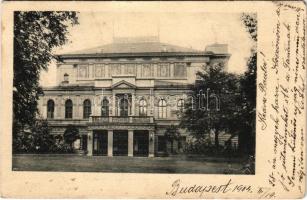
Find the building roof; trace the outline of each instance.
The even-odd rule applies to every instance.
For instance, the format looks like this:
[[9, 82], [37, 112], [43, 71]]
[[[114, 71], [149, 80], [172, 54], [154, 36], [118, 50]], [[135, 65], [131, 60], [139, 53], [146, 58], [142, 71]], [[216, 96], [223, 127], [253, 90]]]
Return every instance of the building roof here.
[[206, 46], [205, 51], [206, 52], [211, 52], [215, 54], [227, 54], [228, 52], [228, 45], [226, 44], [221, 44], [216, 43]]
[[160, 42], [158, 37], [118, 37], [113, 39], [113, 43], [108, 44], [86, 49], [58, 55], [63, 58], [78, 57], [107, 57], [130, 56], [166, 56], [189, 55], [194, 55], [198, 56], [209, 55], [221, 55], [230, 56], [227, 49], [227, 45], [223, 44], [216, 44], [210, 45], [203, 51], [196, 50], [192, 48], [184, 47], [179, 46]]
[[86, 49], [69, 53], [65, 54], [67, 55], [72, 54], [103, 54], [122, 53], [148, 53], [169, 52], [200, 52], [191, 48], [182, 47], [174, 45], [158, 42], [133, 42], [131, 43], [113, 43], [100, 46], [94, 48]]

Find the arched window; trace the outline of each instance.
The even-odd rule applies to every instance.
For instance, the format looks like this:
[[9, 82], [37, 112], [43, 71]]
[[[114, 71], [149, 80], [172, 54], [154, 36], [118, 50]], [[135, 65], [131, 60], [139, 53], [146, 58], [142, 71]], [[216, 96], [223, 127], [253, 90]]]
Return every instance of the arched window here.
[[158, 102], [158, 118], [166, 118], [167, 116], [167, 107], [166, 100], [162, 99]]
[[67, 82], [68, 84], [69, 80], [69, 76], [66, 72], [64, 75], [64, 82]]
[[177, 107], [179, 111], [183, 111], [184, 109], [184, 100], [183, 99], [179, 99], [177, 103]]
[[50, 99], [49, 101], [48, 99], [47, 106], [47, 118], [51, 118], [50, 119], [54, 118], [54, 101]]
[[141, 99], [139, 103], [139, 115], [142, 116], [146, 116], [147, 114], [147, 104], [146, 100], [142, 99]]
[[73, 105], [72, 100], [68, 99], [67, 101], [66, 99], [65, 106], [65, 118], [70, 119], [72, 118], [73, 114]]
[[101, 116], [109, 116], [109, 101], [107, 99], [103, 99], [102, 101], [101, 110]]
[[91, 101], [88, 99], [86, 99], [83, 103], [83, 118], [89, 118], [89, 117], [91, 114]]
[[124, 98], [123, 97], [120, 101], [120, 106], [119, 104], [120, 112], [120, 116], [124, 116], [124, 117], [128, 116], [128, 99]]

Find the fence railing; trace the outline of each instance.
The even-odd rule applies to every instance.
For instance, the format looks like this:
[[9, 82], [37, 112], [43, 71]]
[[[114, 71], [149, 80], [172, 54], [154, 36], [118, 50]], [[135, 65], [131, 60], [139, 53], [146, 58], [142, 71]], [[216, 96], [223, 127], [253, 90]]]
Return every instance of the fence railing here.
[[119, 116], [90, 116], [89, 121], [89, 122], [96, 123], [153, 123], [154, 121], [153, 117], [143, 116], [129, 116], [125, 117]]

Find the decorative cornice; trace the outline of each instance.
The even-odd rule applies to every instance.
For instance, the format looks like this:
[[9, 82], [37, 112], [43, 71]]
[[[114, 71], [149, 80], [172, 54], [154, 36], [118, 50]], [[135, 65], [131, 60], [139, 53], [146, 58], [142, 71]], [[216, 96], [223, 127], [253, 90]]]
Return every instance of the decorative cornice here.
[[66, 54], [58, 55], [59, 60], [60, 59], [75, 58], [106, 58], [133, 57], [164, 57], [183, 56], [195, 56], [197, 57], [201, 56], [218, 57], [230, 57], [230, 54], [215, 54], [211, 52], [153, 52], [151, 53], [106, 53], [86, 54]]
[[[110, 87], [93, 87], [83, 86], [65, 87], [56, 86], [54, 87], [43, 87], [43, 89], [45, 92], [58, 91], [74, 91], [79, 92], [77, 91], [84, 92], [88, 92], [101, 91], [103, 88], [103, 90], [112, 91], [112, 88]], [[159, 89], [168, 89], [170, 88], [178, 90], [178, 89], [189, 90], [193, 84], [189, 84], [185, 85], [159, 85], [144, 87], [145, 86], [137, 87], [138, 90], [144, 90], [150, 89], [152, 88], [156, 90]], [[63, 94], [55, 94], [58, 95], [65, 95]]]

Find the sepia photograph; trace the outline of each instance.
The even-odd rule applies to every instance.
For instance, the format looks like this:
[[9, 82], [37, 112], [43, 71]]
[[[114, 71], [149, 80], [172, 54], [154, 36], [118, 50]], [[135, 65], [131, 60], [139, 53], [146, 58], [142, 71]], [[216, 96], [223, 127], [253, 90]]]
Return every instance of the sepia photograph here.
[[0, 103], [0, 196], [4, 198], [87, 198], [130, 199], [292, 199], [303, 198], [306, 194], [306, 26], [306, 5], [301, 1], [119, 1], [6, 1], [2, 3]]
[[242, 174], [255, 174], [255, 115], [256, 103], [257, 17], [256, 13], [167, 13], [123, 12], [119, 13], [56, 11], [14, 11], [14, 29], [13, 158], [12, 169], [19, 171], [75, 171], [98, 172], [162, 173]]

